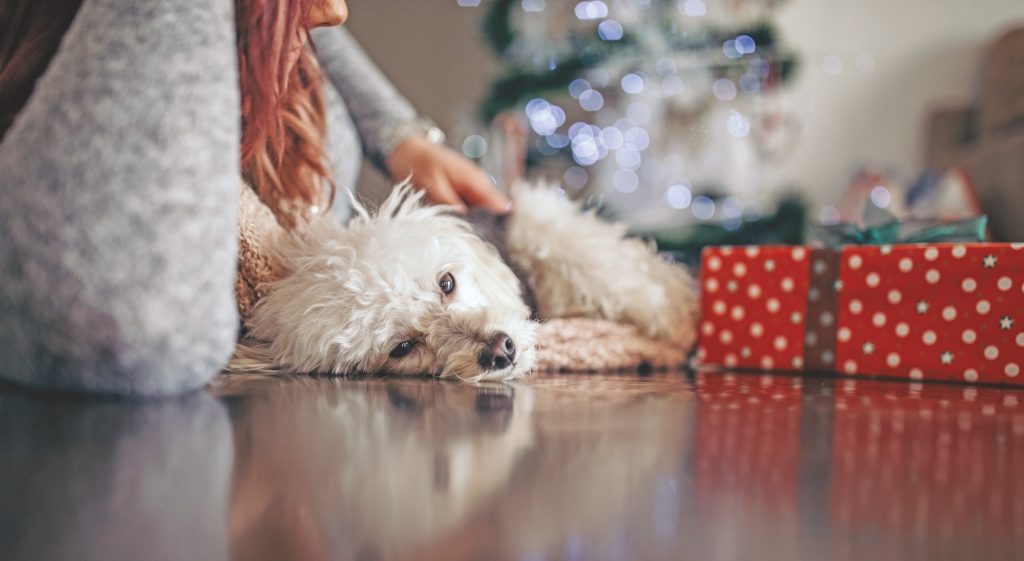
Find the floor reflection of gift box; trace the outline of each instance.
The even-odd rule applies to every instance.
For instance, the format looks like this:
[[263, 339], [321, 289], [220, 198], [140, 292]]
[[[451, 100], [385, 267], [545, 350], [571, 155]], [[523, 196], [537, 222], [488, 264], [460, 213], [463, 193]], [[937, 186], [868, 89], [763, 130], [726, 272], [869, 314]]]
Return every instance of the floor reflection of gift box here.
[[698, 412], [694, 458], [694, 486], [698, 503], [721, 505], [742, 498], [746, 503], [787, 521], [787, 525], [796, 523], [797, 480], [800, 445], [800, 405], [802, 390], [801, 379], [788, 377], [727, 375], [715, 373], [698, 375], [696, 387], [700, 402]]
[[836, 388], [830, 511], [834, 526], [854, 536], [869, 534], [885, 537], [909, 534], [931, 537], [931, 544], [922, 544], [923, 550], [942, 551], [943, 543], [965, 543], [1006, 544], [1014, 536], [1024, 535], [1024, 502], [1018, 490], [1020, 473], [1024, 472], [1024, 407], [1017, 394], [988, 388], [982, 389], [926, 384], [868, 383], [849, 380], [837, 382]]

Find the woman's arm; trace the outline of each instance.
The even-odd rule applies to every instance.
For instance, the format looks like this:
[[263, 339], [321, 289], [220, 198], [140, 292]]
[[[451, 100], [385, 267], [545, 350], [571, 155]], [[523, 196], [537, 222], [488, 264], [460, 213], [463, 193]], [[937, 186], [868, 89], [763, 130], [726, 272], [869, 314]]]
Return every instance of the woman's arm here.
[[310, 33], [317, 52], [317, 57], [325, 74], [341, 95], [357, 129], [366, 155], [383, 173], [388, 173], [386, 158], [398, 144], [408, 137], [408, 125], [417, 119], [417, 113], [410, 103], [400, 94], [370, 59], [346, 29], [337, 26], [312, 29]]
[[417, 114], [411, 105], [382, 74], [347, 31], [339, 27], [313, 29], [311, 33], [324, 72], [343, 97], [361, 138], [364, 152], [379, 169], [396, 181], [411, 177], [413, 183], [423, 188], [431, 201], [464, 209], [466, 203], [485, 207], [498, 214], [509, 209], [510, 200], [495, 188], [494, 184], [482, 170], [458, 153], [428, 140], [416, 126]]
[[232, 0], [85, 0], [47, 71], [0, 144], [0, 377], [39, 387], [139, 395], [171, 394], [199, 387], [218, 371], [233, 349], [237, 325], [233, 285], [236, 264], [240, 118]]

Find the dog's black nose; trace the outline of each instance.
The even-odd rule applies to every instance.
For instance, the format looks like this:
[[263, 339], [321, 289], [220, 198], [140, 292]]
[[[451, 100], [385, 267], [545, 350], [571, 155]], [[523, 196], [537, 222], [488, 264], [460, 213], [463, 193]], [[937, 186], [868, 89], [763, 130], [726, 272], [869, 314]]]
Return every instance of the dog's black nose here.
[[505, 332], [497, 332], [490, 338], [485, 347], [478, 357], [478, 362], [485, 370], [504, 369], [514, 362], [516, 355], [516, 349], [513, 341]]

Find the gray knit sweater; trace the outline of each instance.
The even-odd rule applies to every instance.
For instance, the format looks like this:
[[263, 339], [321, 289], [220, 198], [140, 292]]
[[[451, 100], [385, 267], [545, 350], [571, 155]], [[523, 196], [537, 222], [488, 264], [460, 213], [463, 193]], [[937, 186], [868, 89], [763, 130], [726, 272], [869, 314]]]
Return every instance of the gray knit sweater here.
[[[238, 323], [234, 294], [237, 246], [240, 116], [232, 0], [85, 0], [55, 57], [0, 145], [0, 378], [36, 387], [148, 396], [178, 393], [198, 387], [215, 375], [233, 351]], [[317, 30], [312, 36], [328, 79], [328, 153], [339, 188], [353, 188], [363, 151], [379, 164], [398, 140], [394, 134], [415, 115], [410, 105], [395, 92], [345, 32], [338, 28]]]

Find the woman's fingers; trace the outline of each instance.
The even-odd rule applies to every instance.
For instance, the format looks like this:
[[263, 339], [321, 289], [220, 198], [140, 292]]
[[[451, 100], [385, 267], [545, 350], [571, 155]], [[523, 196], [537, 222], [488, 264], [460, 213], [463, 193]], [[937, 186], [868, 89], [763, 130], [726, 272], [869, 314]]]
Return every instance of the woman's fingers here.
[[481, 206], [496, 214], [502, 214], [508, 212], [511, 206], [511, 201], [505, 194], [499, 191], [489, 177], [478, 167], [467, 160], [452, 162], [451, 182], [454, 189], [461, 198], [473, 206]]
[[411, 175], [412, 182], [425, 190], [428, 199], [434, 203], [450, 205], [460, 212], [465, 212], [467, 205], [483, 207], [497, 215], [510, 211], [510, 199], [498, 190], [486, 173], [472, 162], [450, 148], [427, 142], [424, 138], [414, 137], [405, 141], [393, 150], [386, 162], [392, 177], [399, 181]]
[[462, 199], [447, 178], [442, 174], [435, 174], [432, 179], [422, 182], [414, 180], [414, 183], [420, 186], [425, 192], [427, 199], [436, 204], [447, 205], [452, 206], [456, 212], [463, 213], [467, 212], [467, 208]]

